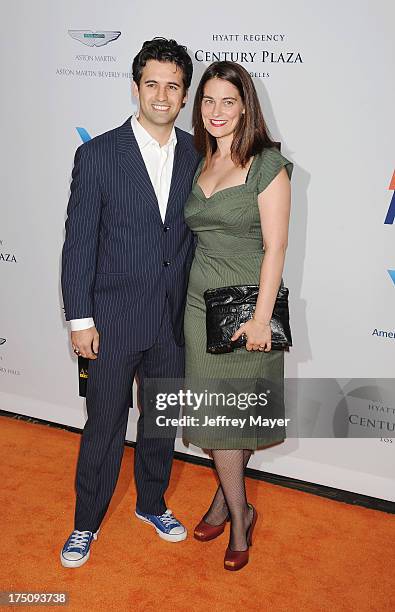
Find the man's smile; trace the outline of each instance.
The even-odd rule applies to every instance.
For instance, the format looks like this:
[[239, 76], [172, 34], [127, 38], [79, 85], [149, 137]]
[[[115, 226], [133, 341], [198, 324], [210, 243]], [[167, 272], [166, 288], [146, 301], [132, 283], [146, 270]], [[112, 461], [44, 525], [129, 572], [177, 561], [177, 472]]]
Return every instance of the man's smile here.
[[167, 111], [170, 109], [170, 106], [166, 105], [152, 104], [152, 106], [154, 110], [162, 112]]

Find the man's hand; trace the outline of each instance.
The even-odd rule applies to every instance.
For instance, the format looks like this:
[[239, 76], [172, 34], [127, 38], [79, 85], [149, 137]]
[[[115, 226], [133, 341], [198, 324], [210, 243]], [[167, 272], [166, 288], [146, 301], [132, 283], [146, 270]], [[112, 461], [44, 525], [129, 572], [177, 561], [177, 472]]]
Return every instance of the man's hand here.
[[[71, 333], [71, 342], [73, 351], [80, 356], [88, 358], [93, 360], [97, 359], [97, 355], [99, 350], [99, 334], [94, 326], [85, 330], [73, 331]], [[76, 351], [80, 351], [77, 353]]]

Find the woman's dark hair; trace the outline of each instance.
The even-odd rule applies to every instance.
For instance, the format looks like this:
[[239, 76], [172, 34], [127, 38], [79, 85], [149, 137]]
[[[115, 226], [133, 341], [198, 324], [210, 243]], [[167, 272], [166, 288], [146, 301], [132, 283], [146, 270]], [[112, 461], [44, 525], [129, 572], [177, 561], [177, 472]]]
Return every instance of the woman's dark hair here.
[[185, 91], [189, 88], [191, 82], [193, 70], [193, 64], [186, 47], [178, 44], [175, 40], [160, 37], [156, 37], [149, 41], [145, 41], [140, 51], [133, 60], [132, 72], [134, 81], [139, 86], [143, 69], [149, 60], [156, 60], [162, 62], [171, 62], [176, 64], [183, 72], [183, 80]]
[[216, 138], [207, 132], [203, 123], [201, 108], [205, 85], [210, 79], [217, 78], [225, 80], [236, 86], [244, 105], [245, 111], [236, 127], [231, 147], [231, 157], [234, 163], [238, 166], [244, 167], [252, 156], [260, 153], [264, 148], [279, 147], [279, 143], [275, 143], [271, 138], [265, 123], [255, 87], [249, 74], [245, 68], [235, 62], [225, 61], [211, 63], [204, 73], [200, 81], [195, 95], [192, 121], [194, 129], [195, 146], [200, 153], [206, 156], [206, 166], [217, 147]]

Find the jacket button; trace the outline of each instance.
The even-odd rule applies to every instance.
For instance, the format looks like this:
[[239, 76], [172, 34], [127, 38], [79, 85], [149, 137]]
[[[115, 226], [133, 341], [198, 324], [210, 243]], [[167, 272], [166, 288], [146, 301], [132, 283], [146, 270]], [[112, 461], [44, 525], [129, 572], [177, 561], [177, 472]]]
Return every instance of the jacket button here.
[[163, 261], [163, 266], [167, 267], [171, 265], [169, 264], [172, 263], [168, 260], [164, 260], [166, 261]]
[[165, 226], [164, 228], [164, 232], [166, 232], [170, 230], [170, 227], [169, 226]]

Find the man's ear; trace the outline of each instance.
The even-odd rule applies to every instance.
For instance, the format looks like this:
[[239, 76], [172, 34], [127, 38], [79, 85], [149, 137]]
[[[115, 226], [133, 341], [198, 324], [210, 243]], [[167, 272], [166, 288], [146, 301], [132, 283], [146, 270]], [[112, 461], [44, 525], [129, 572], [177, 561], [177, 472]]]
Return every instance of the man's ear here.
[[139, 98], [139, 90], [137, 85], [135, 81], [133, 81], [132, 86], [132, 95], [137, 98]]
[[182, 108], [184, 108], [188, 99], [188, 91], [186, 91], [182, 102]]

